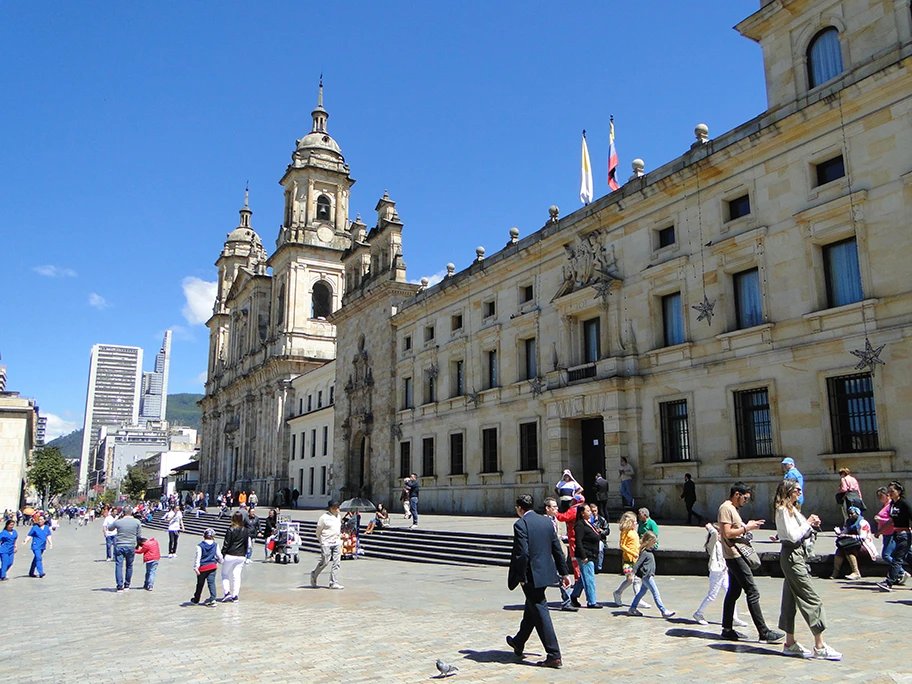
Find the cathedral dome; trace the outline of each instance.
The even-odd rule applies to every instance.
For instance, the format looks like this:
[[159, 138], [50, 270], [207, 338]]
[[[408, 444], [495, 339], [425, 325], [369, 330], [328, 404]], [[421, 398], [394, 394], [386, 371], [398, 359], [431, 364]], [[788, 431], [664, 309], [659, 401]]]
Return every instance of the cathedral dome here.
[[324, 153], [328, 152], [330, 155], [342, 160], [342, 156], [341, 149], [334, 139], [325, 132], [317, 131], [313, 131], [297, 141], [296, 150], [299, 152], [308, 150], [312, 150]]
[[235, 242], [260, 244], [260, 237], [251, 228], [242, 226], [233, 230], [227, 237], [226, 242], [230, 243]]

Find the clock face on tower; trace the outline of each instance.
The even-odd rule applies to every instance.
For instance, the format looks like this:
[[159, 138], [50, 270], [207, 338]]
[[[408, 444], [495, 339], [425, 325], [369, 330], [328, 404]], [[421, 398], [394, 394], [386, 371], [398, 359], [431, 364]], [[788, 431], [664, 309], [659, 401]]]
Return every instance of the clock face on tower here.
[[328, 243], [332, 240], [333, 236], [333, 231], [329, 228], [325, 226], [320, 226], [317, 231], [317, 236], [320, 241], [324, 243]]

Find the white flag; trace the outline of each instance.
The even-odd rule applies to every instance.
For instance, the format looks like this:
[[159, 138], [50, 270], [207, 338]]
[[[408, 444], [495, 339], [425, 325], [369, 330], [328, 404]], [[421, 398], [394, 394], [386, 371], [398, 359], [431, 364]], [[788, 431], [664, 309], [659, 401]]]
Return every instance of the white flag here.
[[581, 168], [580, 201], [586, 204], [591, 203], [593, 196], [593, 180], [590, 159], [584, 130], [582, 140]]

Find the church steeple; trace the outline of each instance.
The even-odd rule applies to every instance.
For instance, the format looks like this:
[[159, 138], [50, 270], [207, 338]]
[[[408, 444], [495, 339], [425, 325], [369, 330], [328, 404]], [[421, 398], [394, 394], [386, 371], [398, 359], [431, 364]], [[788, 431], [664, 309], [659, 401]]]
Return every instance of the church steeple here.
[[249, 209], [249, 183], [245, 188], [245, 195], [244, 206], [239, 210], [240, 218], [239, 228], [250, 228], [250, 218], [253, 212]]
[[326, 133], [326, 122], [329, 115], [323, 107], [323, 91], [322, 74], [319, 81], [318, 104], [312, 113], [313, 121], [312, 133]]

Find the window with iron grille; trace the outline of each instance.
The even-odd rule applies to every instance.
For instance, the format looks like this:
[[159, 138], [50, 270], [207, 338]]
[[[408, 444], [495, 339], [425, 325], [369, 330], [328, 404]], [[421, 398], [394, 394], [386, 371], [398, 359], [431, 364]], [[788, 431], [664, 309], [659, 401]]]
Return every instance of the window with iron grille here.
[[660, 416], [662, 440], [662, 450], [663, 462], [675, 462], [691, 460], [687, 406], [687, 400], [679, 400], [670, 402], [664, 402], [660, 404]]
[[520, 470], [524, 471], [535, 470], [539, 468], [538, 460], [537, 423], [532, 422], [520, 424]]
[[464, 434], [462, 432], [450, 434], [450, 475], [461, 475], [465, 473], [464, 456]]
[[400, 443], [400, 467], [399, 471], [400, 473], [399, 478], [406, 478], [410, 476], [411, 472], [411, 442], [405, 441]]
[[865, 373], [831, 378], [827, 380], [828, 388], [830, 416], [834, 453], [877, 451], [879, 447], [878, 430], [871, 373]]
[[435, 441], [433, 437], [425, 437], [422, 442], [422, 476], [427, 477], [434, 476], [435, 472], [434, 466], [435, 456]]
[[499, 471], [498, 458], [497, 428], [491, 428], [482, 430], [483, 454], [482, 473], [495, 473]]
[[773, 457], [773, 445], [771, 417], [768, 388], [763, 388], [734, 392], [737, 450], [739, 458]]

